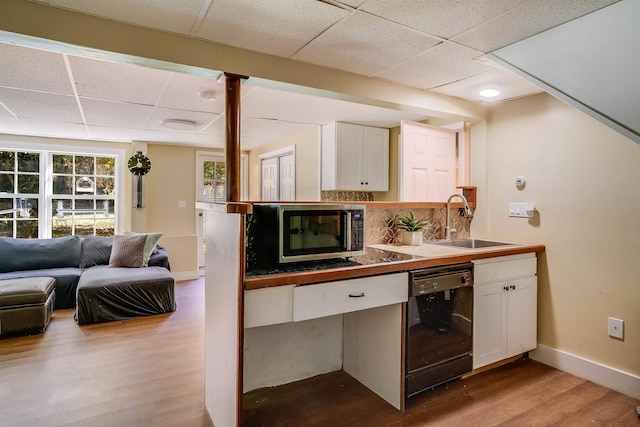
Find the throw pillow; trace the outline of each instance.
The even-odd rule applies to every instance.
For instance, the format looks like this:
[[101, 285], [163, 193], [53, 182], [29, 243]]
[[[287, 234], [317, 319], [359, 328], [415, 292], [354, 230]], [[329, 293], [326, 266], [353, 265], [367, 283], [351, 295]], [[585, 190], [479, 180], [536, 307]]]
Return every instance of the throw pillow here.
[[144, 256], [144, 249], [147, 238], [147, 235], [132, 235], [130, 236], [118, 235], [113, 236], [113, 243], [109, 263], [109, 267], [125, 267], [136, 268], [143, 267]]
[[143, 235], [147, 236], [144, 251], [144, 255], [143, 264], [145, 267], [148, 266], [149, 260], [158, 243], [159, 239], [162, 237], [163, 233], [138, 233], [129, 231], [125, 231], [124, 235], [134, 236], [132, 235]]

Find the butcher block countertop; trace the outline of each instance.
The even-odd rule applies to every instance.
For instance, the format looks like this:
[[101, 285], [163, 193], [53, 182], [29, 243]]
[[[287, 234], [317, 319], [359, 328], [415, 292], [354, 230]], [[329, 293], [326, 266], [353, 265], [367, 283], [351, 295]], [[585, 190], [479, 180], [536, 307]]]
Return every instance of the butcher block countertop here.
[[540, 244], [516, 244], [478, 249], [457, 248], [430, 244], [426, 243], [420, 246], [393, 245], [385, 244], [367, 246], [365, 255], [352, 258], [353, 265], [340, 266], [317, 269], [307, 269], [303, 271], [269, 272], [264, 274], [250, 275], [245, 279], [245, 289], [249, 290], [288, 285], [298, 285], [316, 283], [407, 271], [428, 267], [471, 261], [481, 259], [535, 252], [543, 252], [546, 248]]

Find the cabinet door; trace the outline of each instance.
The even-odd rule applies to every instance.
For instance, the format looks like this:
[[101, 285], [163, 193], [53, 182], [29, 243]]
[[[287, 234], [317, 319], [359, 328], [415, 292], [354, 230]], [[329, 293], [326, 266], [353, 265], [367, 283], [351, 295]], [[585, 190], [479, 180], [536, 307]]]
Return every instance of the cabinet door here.
[[507, 293], [503, 288], [507, 286], [507, 282], [498, 282], [474, 287], [474, 312], [473, 335], [473, 368], [475, 369], [506, 358], [507, 338]]
[[537, 346], [537, 278], [533, 276], [508, 281], [507, 284], [509, 290], [505, 293], [508, 295], [508, 332], [507, 341], [508, 345], [506, 357], [509, 357], [529, 351]]
[[389, 185], [389, 133], [388, 129], [368, 127], [364, 127], [363, 132], [364, 141], [363, 146], [363, 179], [364, 185], [363, 190], [368, 191], [388, 191]]
[[337, 144], [336, 149], [336, 160], [337, 164], [336, 171], [336, 190], [361, 190], [364, 186], [363, 172], [364, 168], [363, 161], [363, 126], [355, 125], [344, 123], [338, 123], [336, 129]]

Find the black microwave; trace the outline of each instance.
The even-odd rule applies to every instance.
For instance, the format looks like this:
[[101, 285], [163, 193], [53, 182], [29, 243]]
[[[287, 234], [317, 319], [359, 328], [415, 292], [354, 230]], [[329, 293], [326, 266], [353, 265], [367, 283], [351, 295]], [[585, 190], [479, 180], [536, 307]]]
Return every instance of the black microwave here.
[[247, 267], [263, 268], [283, 263], [351, 257], [364, 254], [365, 245], [364, 236], [366, 210], [364, 205], [342, 204], [254, 204], [252, 214], [247, 223]]

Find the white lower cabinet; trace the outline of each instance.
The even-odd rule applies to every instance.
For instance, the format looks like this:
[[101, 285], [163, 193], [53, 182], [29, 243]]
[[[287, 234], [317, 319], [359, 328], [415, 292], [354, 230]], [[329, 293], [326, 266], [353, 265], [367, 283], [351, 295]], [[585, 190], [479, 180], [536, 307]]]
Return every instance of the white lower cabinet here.
[[402, 349], [403, 305], [408, 299], [408, 274], [404, 272], [299, 286], [285, 286], [245, 291], [244, 379], [243, 386], [245, 392], [256, 388], [284, 384], [341, 368], [399, 410], [403, 407]]
[[534, 349], [537, 344], [537, 282], [535, 253], [474, 261], [474, 302], [473, 343], [473, 369], [478, 368]]

